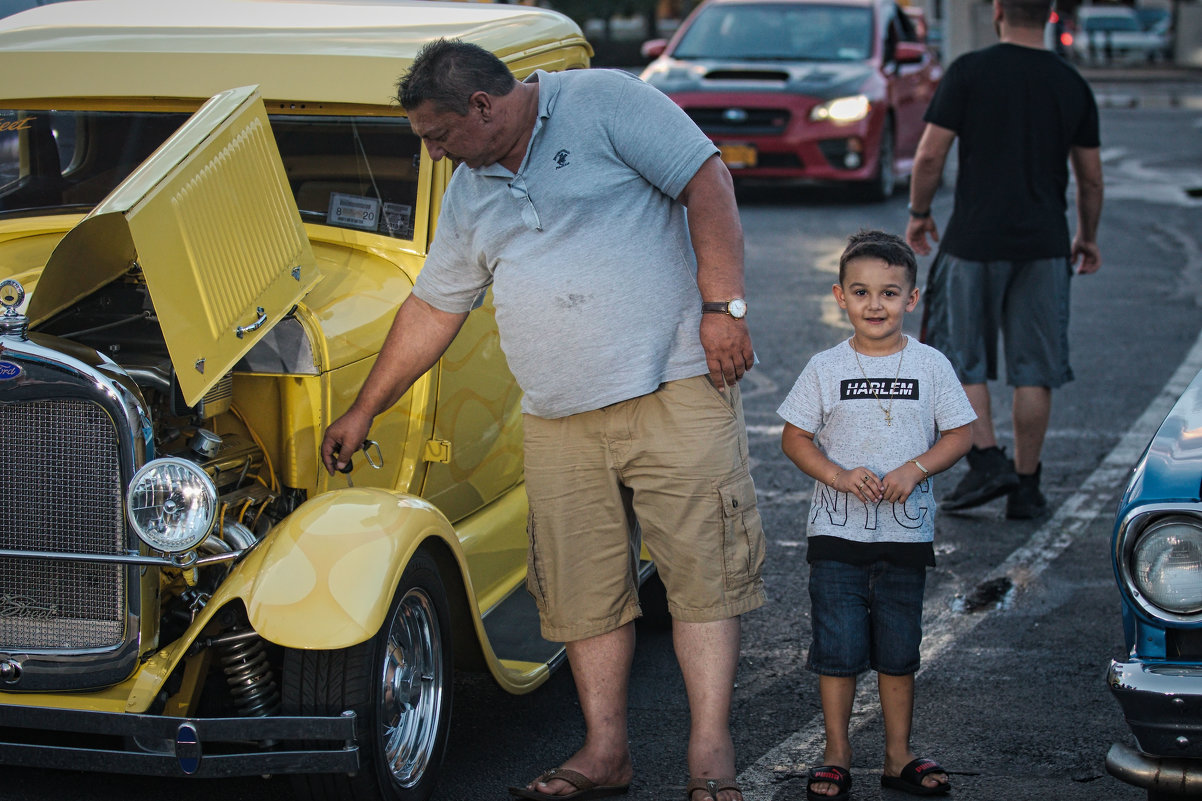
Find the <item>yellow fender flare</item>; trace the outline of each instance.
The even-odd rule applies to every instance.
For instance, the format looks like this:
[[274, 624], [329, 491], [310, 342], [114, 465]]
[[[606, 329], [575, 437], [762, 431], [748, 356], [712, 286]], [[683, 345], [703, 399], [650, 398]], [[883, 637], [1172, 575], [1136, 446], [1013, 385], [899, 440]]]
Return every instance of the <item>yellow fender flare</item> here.
[[404, 569], [421, 542], [432, 536], [447, 542], [462, 567], [463, 559], [453, 527], [433, 505], [418, 497], [371, 488], [357, 488], [323, 494], [306, 503], [275, 527], [233, 572], [209, 607], [219, 609], [225, 595], [243, 598], [252, 627], [266, 640], [289, 648], [326, 650], [349, 647], [372, 638], [383, 622]]

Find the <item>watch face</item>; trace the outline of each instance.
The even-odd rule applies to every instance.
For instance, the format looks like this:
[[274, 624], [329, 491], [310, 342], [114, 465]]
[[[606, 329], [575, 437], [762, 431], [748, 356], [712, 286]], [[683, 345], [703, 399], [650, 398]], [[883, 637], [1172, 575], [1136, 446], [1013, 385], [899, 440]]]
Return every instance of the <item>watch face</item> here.
[[741, 298], [735, 298], [728, 302], [728, 310], [731, 316], [737, 319], [743, 318], [747, 312], [747, 306], [745, 300]]

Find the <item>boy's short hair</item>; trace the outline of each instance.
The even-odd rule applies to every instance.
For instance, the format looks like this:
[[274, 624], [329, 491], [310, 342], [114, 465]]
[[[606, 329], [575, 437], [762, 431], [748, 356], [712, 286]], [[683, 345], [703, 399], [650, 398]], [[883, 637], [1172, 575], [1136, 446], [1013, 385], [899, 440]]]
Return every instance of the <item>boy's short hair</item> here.
[[413, 109], [428, 101], [433, 102], [438, 109], [466, 116], [470, 97], [479, 90], [494, 96], [505, 96], [516, 86], [516, 80], [506, 65], [494, 54], [475, 44], [452, 39], [438, 39], [423, 46], [415, 58], [410, 68], [397, 83], [397, 100], [404, 109]]
[[864, 258], [879, 258], [889, 265], [904, 268], [908, 284], [911, 289], [917, 285], [917, 261], [914, 251], [905, 240], [895, 235], [880, 230], [862, 230], [849, 237], [848, 244], [840, 257], [839, 266], [839, 283], [844, 283], [847, 264], [855, 259]]

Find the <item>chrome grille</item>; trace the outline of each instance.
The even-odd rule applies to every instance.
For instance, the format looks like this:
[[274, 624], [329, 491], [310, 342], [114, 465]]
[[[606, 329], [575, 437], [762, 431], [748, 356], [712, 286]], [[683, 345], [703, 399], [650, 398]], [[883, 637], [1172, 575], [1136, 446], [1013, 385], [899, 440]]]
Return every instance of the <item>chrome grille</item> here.
[[[0, 527], [0, 548], [71, 553], [122, 554], [125, 550], [118, 435], [104, 408], [86, 400], [58, 399], [0, 404], [0, 427], [5, 445], [5, 458], [0, 464], [0, 499], [6, 507]], [[121, 566], [21, 558], [1, 558], [0, 563], [0, 650], [104, 648], [122, 642], [126, 602], [125, 575]]]

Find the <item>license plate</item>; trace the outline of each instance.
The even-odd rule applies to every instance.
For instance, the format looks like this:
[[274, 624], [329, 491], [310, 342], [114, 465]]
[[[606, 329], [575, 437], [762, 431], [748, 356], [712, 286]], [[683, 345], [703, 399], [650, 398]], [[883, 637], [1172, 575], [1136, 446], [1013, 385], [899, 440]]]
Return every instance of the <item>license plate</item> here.
[[741, 145], [723, 144], [719, 146], [722, 161], [730, 168], [746, 168], [755, 167], [757, 163], [757, 151], [753, 145]]

